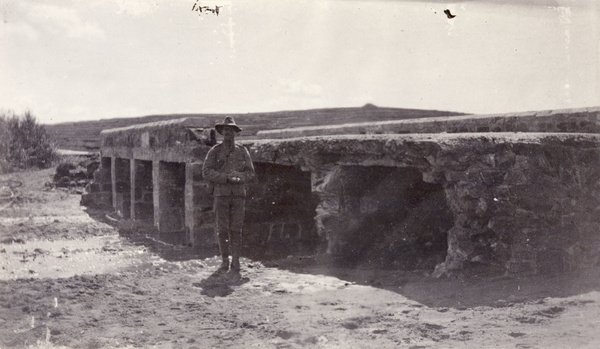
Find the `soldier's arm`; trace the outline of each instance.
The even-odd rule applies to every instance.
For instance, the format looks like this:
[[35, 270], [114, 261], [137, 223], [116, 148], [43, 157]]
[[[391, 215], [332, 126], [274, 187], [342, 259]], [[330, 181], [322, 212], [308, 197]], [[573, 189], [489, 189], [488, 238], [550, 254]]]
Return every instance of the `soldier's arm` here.
[[217, 153], [216, 148], [213, 147], [207, 154], [203, 166], [202, 171], [203, 179], [216, 183], [224, 184], [227, 183], [227, 174], [222, 172], [217, 169], [217, 164], [216, 157]]
[[239, 175], [240, 178], [242, 183], [245, 183], [250, 181], [254, 178], [255, 174], [255, 170], [249, 153], [247, 149], [244, 147], [242, 147], [244, 158], [244, 164], [245, 162], [244, 170]]

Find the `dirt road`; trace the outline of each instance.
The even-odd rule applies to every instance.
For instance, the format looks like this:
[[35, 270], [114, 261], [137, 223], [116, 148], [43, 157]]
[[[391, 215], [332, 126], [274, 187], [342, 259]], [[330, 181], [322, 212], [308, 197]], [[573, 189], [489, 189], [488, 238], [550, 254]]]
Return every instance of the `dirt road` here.
[[3, 175], [0, 180], [11, 178], [24, 182], [14, 203], [0, 212], [0, 348], [123, 348], [128, 347], [163, 348], [600, 348], [600, 270], [590, 270], [564, 275], [530, 277], [431, 279], [426, 271], [406, 271], [374, 270], [368, 266], [346, 269], [324, 258], [312, 256], [291, 256], [283, 260], [263, 261], [244, 259], [241, 273], [215, 274], [219, 262], [214, 252], [198, 252], [186, 247], [162, 244], [133, 226], [121, 222], [119, 231], [108, 221], [96, 218], [79, 205], [80, 196], [61, 190], [49, 190], [43, 185], [54, 174], [52, 170]]

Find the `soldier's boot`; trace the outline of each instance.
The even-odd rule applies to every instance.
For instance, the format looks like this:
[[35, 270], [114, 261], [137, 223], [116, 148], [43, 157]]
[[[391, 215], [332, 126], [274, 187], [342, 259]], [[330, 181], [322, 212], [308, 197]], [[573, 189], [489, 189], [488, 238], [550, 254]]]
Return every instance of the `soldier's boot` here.
[[218, 270], [219, 271], [225, 272], [229, 270], [229, 255], [222, 255], [222, 262]]
[[239, 272], [240, 270], [240, 253], [242, 242], [241, 231], [239, 231], [235, 234], [232, 234], [231, 245], [231, 252], [232, 256], [231, 269], [233, 271]]
[[232, 255], [231, 270], [234, 271], [240, 271], [241, 267], [239, 259], [239, 253], [234, 252]]

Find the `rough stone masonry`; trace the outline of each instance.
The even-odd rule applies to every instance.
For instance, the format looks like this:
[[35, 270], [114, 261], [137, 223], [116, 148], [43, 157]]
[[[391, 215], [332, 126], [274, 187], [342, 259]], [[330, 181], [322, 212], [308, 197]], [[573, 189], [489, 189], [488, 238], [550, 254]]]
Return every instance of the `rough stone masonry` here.
[[[428, 247], [446, 243], [446, 251], [430, 249], [431, 253], [445, 253], [445, 259], [435, 266], [435, 274], [440, 275], [469, 267], [485, 267], [498, 272], [531, 273], [568, 270], [597, 264], [600, 251], [600, 135], [520, 133], [473, 133], [455, 134], [356, 136], [342, 136], [255, 142], [251, 147], [254, 161], [301, 167], [312, 174], [312, 190], [319, 198], [315, 217], [320, 235], [326, 236], [329, 253], [347, 255], [366, 253], [386, 259], [402, 261], [403, 255], [387, 255], [412, 249], [401, 244], [406, 241], [425, 246], [411, 246], [413, 250], [428, 253]], [[393, 176], [378, 176], [356, 170], [363, 168], [387, 169]]]
[[[277, 131], [277, 137], [292, 136], [297, 138], [246, 140], [257, 169], [257, 181], [250, 185], [245, 233], [245, 251], [248, 256], [268, 257], [271, 250], [287, 254], [327, 253], [353, 263], [374, 263], [388, 268], [429, 269], [437, 276], [480, 270], [490, 273], [551, 273], [597, 265], [600, 251], [600, 136], [597, 131], [600, 120], [600, 108], [580, 110], [488, 116], [499, 132], [476, 133], [487, 117], [434, 118], [379, 125], [370, 131], [359, 125], [332, 127], [325, 136], [320, 129], [313, 137], [307, 129]], [[203, 159], [212, 142], [211, 137], [189, 137], [189, 131], [204, 126], [203, 135], [210, 135], [209, 125], [184, 119], [167, 123], [156, 123], [103, 131], [102, 164], [93, 195], [111, 205], [126, 218], [151, 222], [163, 240], [203, 247], [215, 246], [215, 237], [209, 196], [200, 172]]]

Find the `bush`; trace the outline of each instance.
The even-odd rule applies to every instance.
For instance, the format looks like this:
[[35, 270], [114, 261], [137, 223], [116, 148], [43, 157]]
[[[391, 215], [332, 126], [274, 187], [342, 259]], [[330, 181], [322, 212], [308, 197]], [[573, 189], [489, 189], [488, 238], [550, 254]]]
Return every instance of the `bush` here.
[[12, 113], [0, 112], [0, 173], [4, 173], [22, 169], [35, 168], [46, 168], [51, 167], [57, 158], [57, 154], [54, 146], [43, 125], [38, 124], [37, 120], [30, 112], [26, 112], [22, 115], [16, 115]]

